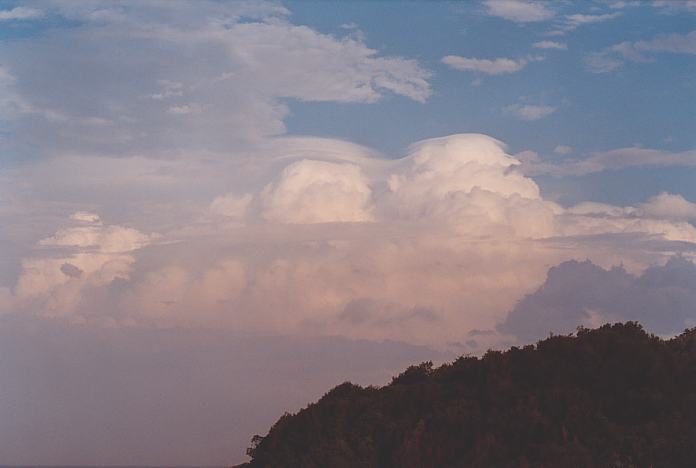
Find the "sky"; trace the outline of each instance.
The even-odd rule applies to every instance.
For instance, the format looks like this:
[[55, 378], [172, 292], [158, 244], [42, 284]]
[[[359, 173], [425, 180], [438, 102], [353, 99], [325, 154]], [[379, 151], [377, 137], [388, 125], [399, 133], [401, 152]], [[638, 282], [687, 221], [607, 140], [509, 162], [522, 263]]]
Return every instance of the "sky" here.
[[287, 2], [111, 2], [0, 1], [0, 464], [225, 465], [242, 461], [252, 435], [263, 434], [284, 411], [295, 411], [343, 381], [380, 385], [411, 363], [482, 353], [605, 322], [639, 320], [650, 332], [669, 337], [696, 323], [696, 2], [676, 1]]

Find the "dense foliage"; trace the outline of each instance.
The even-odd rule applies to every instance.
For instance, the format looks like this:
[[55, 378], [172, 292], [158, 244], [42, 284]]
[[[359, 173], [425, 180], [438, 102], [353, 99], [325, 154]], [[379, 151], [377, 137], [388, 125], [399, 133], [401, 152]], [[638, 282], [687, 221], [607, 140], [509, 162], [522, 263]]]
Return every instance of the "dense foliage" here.
[[688, 330], [676, 338], [667, 341], [646, 333], [638, 323], [607, 325], [595, 330], [580, 329], [575, 336], [554, 336], [533, 345], [501, 352], [489, 351], [483, 358], [465, 357], [433, 370], [431, 362], [410, 367], [384, 387], [360, 387], [347, 382], [332, 389], [317, 402], [293, 415], [283, 415], [265, 437], [255, 436], [249, 451], [251, 467], [425, 467], [665, 467], [696, 466], [696, 329]]

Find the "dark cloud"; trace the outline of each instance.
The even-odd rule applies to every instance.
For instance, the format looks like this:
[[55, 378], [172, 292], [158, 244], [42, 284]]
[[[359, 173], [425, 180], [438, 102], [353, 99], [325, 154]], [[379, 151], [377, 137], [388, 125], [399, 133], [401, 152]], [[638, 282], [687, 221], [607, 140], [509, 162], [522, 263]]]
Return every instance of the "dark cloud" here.
[[682, 256], [674, 256], [663, 266], [652, 266], [638, 276], [631, 275], [620, 266], [606, 270], [590, 262], [568, 261], [550, 269], [545, 283], [535, 292], [524, 297], [509, 313], [505, 320], [497, 327], [500, 332], [511, 334], [525, 342], [533, 341], [546, 336], [549, 332], [564, 333], [572, 332], [580, 325], [591, 326], [608, 321], [638, 320], [651, 332], [662, 334], [673, 334], [696, 324], [696, 265]]
[[82, 275], [83, 271], [78, 267], [70, 263], [64, 263], [60, 268], [61, 272], [70, 277], [77, 278], [78, 278]]

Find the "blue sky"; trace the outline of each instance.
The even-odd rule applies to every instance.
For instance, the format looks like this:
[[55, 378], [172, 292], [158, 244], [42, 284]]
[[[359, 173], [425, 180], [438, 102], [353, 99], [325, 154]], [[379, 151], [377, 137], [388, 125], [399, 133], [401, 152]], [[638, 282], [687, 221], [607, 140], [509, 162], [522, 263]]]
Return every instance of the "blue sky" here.
[[[696, 64], [693, 54], [660, 53], [647, 62], [630, 62], [610, 73], [592, 73], [583, 62], [588, 55], [622, 42], [646, 40], [665, 34], [688, 34], [696, 26], [694, 15], [679, 9], [660, 8], [646, 1], [619, 9], [610, 2], [547, 3], [548, 9], [557, 12], [554, 19], [529, 23], [518, 23], [486, 14], [486, 6], [470, 2], [366, 2], [289, 2], [293, 20], [335, 35], [346, 35], [346, 25], [355, 27], [365, 35], [368, 45], [384, 53], [416, 58], [433, 73], [433, 95], [425, 104], [394, 97], [374, 105], [292, 102], [288, 128], [292, 133], [333, 135], [372, 146], [398, 157], [413, 140], [464, 131], [480, 132], [496, 136], [510, 145], [512, 151], [532, 150], [554, 159], [553, 149], [559, 145], [572, 146], [574, 156], [621, 147], [639, 146], [682, 152], [696, 147], [696, 87], [694, 83]], [[630, 203], [674, 187], [693, 200], [696, 196], [696, 169], [663, 169], [654, 167], [643, 171], [623, 171], [619, 174], [604, 176], [576, 178], [563, 182], [539, 180], [543, 188], [557, 192], [566, 182], [569, 186], [562, 200], [569, 202], [589, 198], [607, 203]], [[454, 70], [440, 62], [443, 56], [452, 54], [480, 58], [544, 56], [544, 60], [529, 65], [518, 73], [496, 76]], [[572, 14], [619, 14], [613, 19], [580, 27], [561, 36], [547, 36], [557, 18]], [[504, 107], [521, 102], [555, 107], [553, 115], [534, 121], [521, 121], [505, 114]], [[532, 44], [545, 40], [566, 44], [568, 49], [535, 49]], [[479, 77], [481, 85], [471, 85]]]

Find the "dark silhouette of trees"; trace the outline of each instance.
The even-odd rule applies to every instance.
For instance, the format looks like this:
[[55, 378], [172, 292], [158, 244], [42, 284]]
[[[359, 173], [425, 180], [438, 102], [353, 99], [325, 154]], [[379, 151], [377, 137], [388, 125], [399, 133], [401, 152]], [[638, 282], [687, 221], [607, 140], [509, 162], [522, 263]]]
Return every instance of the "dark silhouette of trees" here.
[[580, 328], [575, 335], [551, 337], [534, 345], [512, 348], [505, 352], [490, 351], [481, 358], [463, 357], [433, 370], [431, 361], [410, 367], [382, 388], [362, 387], [346, 382], [329, 391], [323, 398], [295, 414], [283, 414], [265, 437], [255, 436], [248, 451], [250, 467], [647, 467], [696, 467], [696, 329], [687, 330], [678, 337], [666, 341], [645, 332], [638, 323], [606, 325], [594, 330]]

